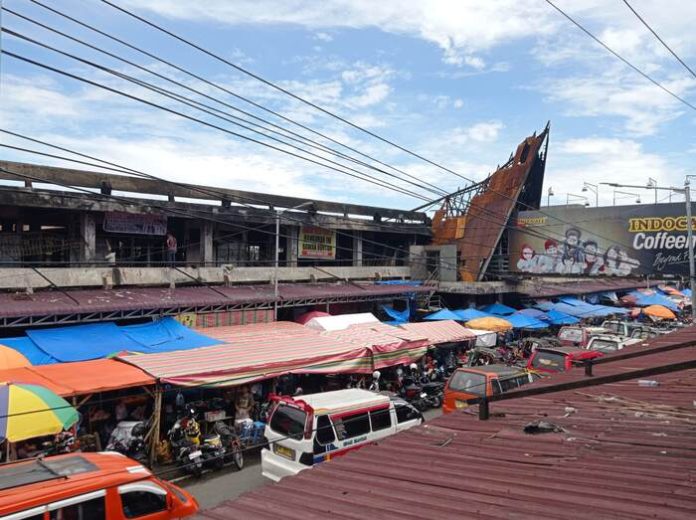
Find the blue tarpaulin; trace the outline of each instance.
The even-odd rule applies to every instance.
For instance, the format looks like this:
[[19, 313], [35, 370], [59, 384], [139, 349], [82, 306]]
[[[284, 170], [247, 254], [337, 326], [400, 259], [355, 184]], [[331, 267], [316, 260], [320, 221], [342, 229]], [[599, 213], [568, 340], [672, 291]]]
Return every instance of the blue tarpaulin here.
[[27, 337], [2, 339], [0, 343], [15, 349], [24, 355], [33, 365], [37, 365], [97, 359], [107, 357], [117, 352], [125, 350], [142, 353], [154, 353], [216, 345], [222, 342], [198, 333], [182, 325], [172, 318], [165, 318], [156, 322], [120, 327], [112, 323], [103, 323], [27, 331]]
[[573, 325], [578, 323], [581, 321], [575, 317], [556, 310], [550, 309], [546, 314], [547, 317], [552, 325]]
[[[395, 310], [392, 306], [388, 305], [382, 305], [381, 307], [384, 312], [391, 318], [393, 322], [399, 323], [406, 323], [409, 321], [410, 309], [408, 308], [402, 311]], [[388, 322], [390, 324], [392, 323]]]
[[517, 310], [513, 308], [499, 303], [495, 303], [482, 307], [480, 310], [487, 313], [502, 316], [513, 314]]
[[651, 295], [642, 295], [636, 299], [636, 305], [643, 307], [651, 305], [661, 305], [666, 307], [673, 311], [678, 312], [679, 308], [677, 304], [672, 300], [664, 295], [658, 294]]
[[458, 317], [459, 315], [458, 321], [467, 321], [479, 318], [488, 317], [492, 315], [481, 311], [474, 308], [468, 308], [466, 309], [460, 309], [453, 311]]
[[535, 318], [521, 314], [516, 313], [505, 317], [504, 319], [512, 324], [513, 328], [520, 329], [540, 329], [549, 327], [548, 323], [543, 322]]
[[423, 319], [431, 321], [446, 320], [451, 320], [460, 321], [463, 319], [452, 311], [448, 309], [442, 309], [436, 312], [429, 315]]
[[517, 310], [517, 314], [528, 316], [540, 320], [545, 321], [549, 321], [548, 317], [546, 313], [538, 309], [530, 308], [526, 308], [518, 311]]

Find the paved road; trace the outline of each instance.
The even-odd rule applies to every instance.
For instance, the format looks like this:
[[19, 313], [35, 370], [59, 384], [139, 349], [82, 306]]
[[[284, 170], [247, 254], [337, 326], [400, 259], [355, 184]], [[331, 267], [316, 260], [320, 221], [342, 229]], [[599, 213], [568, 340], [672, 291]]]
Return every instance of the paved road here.
[[[184, 480], [179, 483], [193, 494], [199, 502], [202, 508], [210, 508], [225, 500], [233, 499], [246, 492], [272, 483], [261, 475], [260, 454], [254, 453], [247, 453], [245, 459], [245, 466], [242, 471], [238, 471], [232, 466], [221, 471], [208, 473], [198, 480], [192, 479]], [[427, 410], [424, 414], [426, 421], [442, 415], [441, 409]]]

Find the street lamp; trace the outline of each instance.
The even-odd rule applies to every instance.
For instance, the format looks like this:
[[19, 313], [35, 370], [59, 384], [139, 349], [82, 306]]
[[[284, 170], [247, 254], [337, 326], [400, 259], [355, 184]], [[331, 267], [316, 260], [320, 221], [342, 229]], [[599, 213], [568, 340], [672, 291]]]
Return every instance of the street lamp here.
[[300, 209], [307, 206], [310, 206], [314, 203], [310, 201], [306, 201], [296, 206], [282, 210], [276, 210], [275, 215], [275, 242], [274, 275], [274, 320], [277, 321], [278, 309], [278, 280], [279, 258], [279, 249], [280, 227], [280, 218], [282, 214], [288, 211]]
[[567, 193], [567, 200], [566, 204], [570, 204], [570, 200], [571, 198], [580, 199], [584, 200], [584, 206], [589, 206], [590, 204], [587, 198], [587, 197], [584, 196]]
[[[641, 203], [641, 200], [639, 195], [635, 193], [631, 192], [627, 192], [614, 189], [613, 194], [613, 204], [615, 207], [617, 198], [616, 195], [619, 194], [633, 197], [637, 197], [636, 198], [635, 202], [639, 204]], [[622, 198], [627, 198], [625, 197], [619, 197]]]
[[550, 199], [553, 195], [554, 196], [553, 188], [551, 187], [548, 188], [547, 197], [547, 207], [551, 206], [550, 205]]
[[598, 207], [598, 185], [586, 182], [583, 182], [582, 192], [587, 192], [588, 190], [594, 193], [595, 195], [595, 206]]
[[[649, 177], [648, 182], [646, 186], [647, 188], [654, 189], [655, 199], [655, 204], [657, 204], [658, 200], [658, 191], [657, 189], [658, 187], [656, 179]], [[671, 192], [670, 195], [671, 197]]]

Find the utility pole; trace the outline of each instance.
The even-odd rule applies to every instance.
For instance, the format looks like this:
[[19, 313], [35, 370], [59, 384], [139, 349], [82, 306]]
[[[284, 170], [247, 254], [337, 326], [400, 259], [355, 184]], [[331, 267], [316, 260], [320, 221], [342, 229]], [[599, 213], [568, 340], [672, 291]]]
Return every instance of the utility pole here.
[[686, 176], [684, 186], [687, 222], [687, 243], [689, 258], [689, 285], [691, 292], [691, 301], [692, 299], [691, 314], [692, 320], [696, 319], [696, 305], [694, 305], [696, 283], [695, 274], [694, 254], [693, 233], [690, 190], [690, 185], [689, 176]]

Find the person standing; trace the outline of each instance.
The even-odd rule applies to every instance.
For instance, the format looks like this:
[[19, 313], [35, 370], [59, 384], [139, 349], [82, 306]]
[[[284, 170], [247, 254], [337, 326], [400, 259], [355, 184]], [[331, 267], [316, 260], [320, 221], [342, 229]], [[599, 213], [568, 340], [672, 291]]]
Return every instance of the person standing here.
[[168, 266], [174, 266], [176, 261], [177, 245], [177, 239], [170, 230], [166, 236], [165, 244], [166, 248], [166, 258]]

